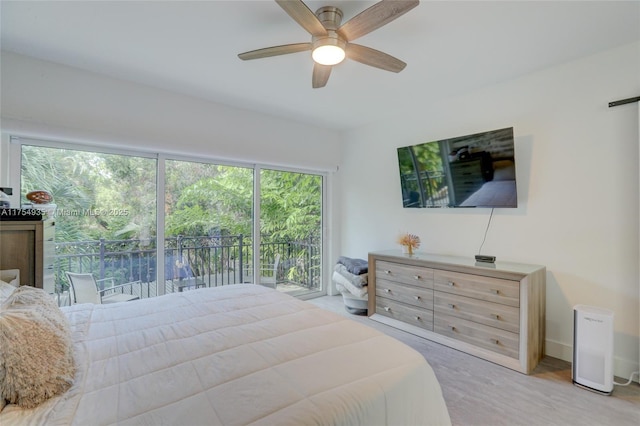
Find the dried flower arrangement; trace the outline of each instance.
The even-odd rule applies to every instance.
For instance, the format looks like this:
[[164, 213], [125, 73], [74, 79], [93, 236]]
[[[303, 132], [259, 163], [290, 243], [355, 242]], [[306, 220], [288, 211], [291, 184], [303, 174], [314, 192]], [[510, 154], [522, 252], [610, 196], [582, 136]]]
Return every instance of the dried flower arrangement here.
[[420, 239], [418, 235], [408, 233], [404, 233], [399, 236], [397, 242], [402, 246], [406, 247], [408, 254], [413, 254], [413, 250], [418, 249], [420, 245]]

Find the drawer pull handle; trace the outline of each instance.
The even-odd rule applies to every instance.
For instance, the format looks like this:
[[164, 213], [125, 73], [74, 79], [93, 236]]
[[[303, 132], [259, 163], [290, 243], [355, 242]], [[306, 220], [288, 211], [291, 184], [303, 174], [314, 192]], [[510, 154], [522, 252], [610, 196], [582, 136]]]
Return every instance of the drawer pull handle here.
[[454, 286], [454, 282], [450, 281], [449, 280], [448, 284], [451, 288], [452, 287]]
[[491, 314], [491, 317], [496, 320], [499, 320], [500, 318], [501, 317], [497, 314]]
[[456, 306], [453, 304], [448, 304], [448, 305], [451, 309], [455, 309]]
[[497, 345], [501, 342], [497, 339], [490, 339], [492, 343], [496, 344]]
[[384, 270], [384, 273], [387, 274], [391, 274], [391, 271], [389, 270]]
[[384, 309], [386, 312], [390, 312], [391, 310], [391, 308], [389, 307], [384, 307]]
[[456, 331], [456, 327], [452, 325], [448, 326], [450, 327], [451, 331]]
[[419, 280], [422, 278], [418, 275], [415, 275], [414, 278], [415, 280]]
[[388, 293], [392, 292], [391, 291], [391, 289], [385, 288], [384, 291]]
[[420, 318], [422, 317], [418, 316], [413, 317], [415, 318], [415, 320], [419, 321], [422, 319]]
[[493, 294], [499, 295], [497, 294], [499, 294], [499, 290], [495, 289], [491, 289], [490, 292]]
[[419, 301], [420, 299], [421, 301], [421, 297], [419, 296], [414, 296], [415, 300]]

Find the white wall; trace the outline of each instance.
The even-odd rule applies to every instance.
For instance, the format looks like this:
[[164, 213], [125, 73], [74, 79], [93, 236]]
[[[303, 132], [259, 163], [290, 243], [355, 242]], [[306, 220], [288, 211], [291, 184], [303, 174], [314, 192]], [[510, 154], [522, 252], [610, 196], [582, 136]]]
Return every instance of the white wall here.
[[615, 373], [626, 378], [638, 368], [639, 327], [638, 224], [638, 103], [609, 109], [608, 102], [640, 95], [640, 45], [636, 43], [435, 104], [429, 103], [429, 94], [416, 89], [413, 98], [425, 100], [412, 105], [412, 111], [389, 117], [386, 122], [359, 129], [348, 134], [339, 175], [343, 208], [341, 212], [341, 252], [347, 256], [366, 257], [369, 251], [395, 248], [395, 239], [400, 231], [416, 233], [422, 238], [422, 251], [471, 257], [478, 253], [491, 209], [402, 209], [396, 147], [500, 128], [514, 126], [519, 207], [515, 209], [496, 209], [483, 251], [504, 260], [545, 265], [547, 269], [547, 354], [571, 361], [572, 349], [572, 308], [576, 303], [611, 308], [615, 313]]
[[282, 164], [326, 170], [334, 169], [338, 163], [340, 134], [329, 130], [225, 106], [165, 91], [3, 51], [1, 59], [1, 98], [2, 130], [49, 138], [58, 137], [64, 140], [77, 139], [81, 141], [135, 149], [259, 162], [277, 165]]

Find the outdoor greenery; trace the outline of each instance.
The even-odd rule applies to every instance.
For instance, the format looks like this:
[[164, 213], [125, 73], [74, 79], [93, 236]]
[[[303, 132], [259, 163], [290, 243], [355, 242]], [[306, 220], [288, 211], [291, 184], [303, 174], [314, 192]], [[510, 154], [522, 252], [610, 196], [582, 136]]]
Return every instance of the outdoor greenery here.
[[[24, 195], [33, 190], [45, 190], [51, 193], [57, 208], [56, 238], [57, 242], [91, 240], [153, 239], [156, 234], [156, 159], [25, 145], [22, 150], [22, 202], [28, 202]], [[165, 233], [167, 237], [182, 235], [192, 236], [211, 235], [251, 235], [253, 206], [253, 170], [248, 168], [172, 160], [166, 160], [165, 185]], [[295, 241], [319, 236], [321, 215], [321, 176], [272, 170], [261, 170], [261, 234], [271, 239]]]
[[23, 146], [22, 151], [21, 178], [21, 202], [27, 204], [26, 194], [34, 190], [47, 190], [53, 197], [53, 202], [56, 206], [56, 241], [85, 241], [83, 240], [148, 238], [155, 236], [155, 189], [156, 163], [153, 159], [52, 148], [29, 146]]
[[[153, 158], [36, 146], [22, 145], [21, 164], [21, 203], [29, 203], [25, 195], [34, 190], [44, 190], [50, 193], [56, 206], [57, 280], [62, 287], [66, 286], [62, 271], [70, 270], [91, 271], [95, 274], [112, 276], [123, 282], [139, 279], [153, 279], [155, 268], [155, 247], [165, 244], [165, 278], [171, 277], [177, 265], [189, 265], [198, 276], [232, 270], [235, 258], [243, 259], [243, 267], [248, 268], [253, 256], [252, 245], [254, 198], [254, 170], [250, 168], [189, 161], [164, 160], [164, 222], [165, 242], [156, 242], [158, 160]], [[322, 176], [264, 169], [260, 173], [260, 202], [261, 262], [271, 263], [277, 253], [288, 257], [282, 264], [281, 273], [293, 282], [318, 285], [320, 254], [319, 249], [322, 213]], [[224, 247], [235, 243], [233, 250]]]

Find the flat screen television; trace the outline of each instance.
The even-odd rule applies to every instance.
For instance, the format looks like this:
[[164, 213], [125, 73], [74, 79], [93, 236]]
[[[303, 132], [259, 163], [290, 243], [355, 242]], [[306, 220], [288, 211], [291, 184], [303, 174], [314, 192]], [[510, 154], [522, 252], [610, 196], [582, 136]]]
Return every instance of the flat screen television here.
[[516, 208], [517, 204], [513, 127], [501, 129], [397, 148], [403, 208], [464, 208], [485, 207]]

